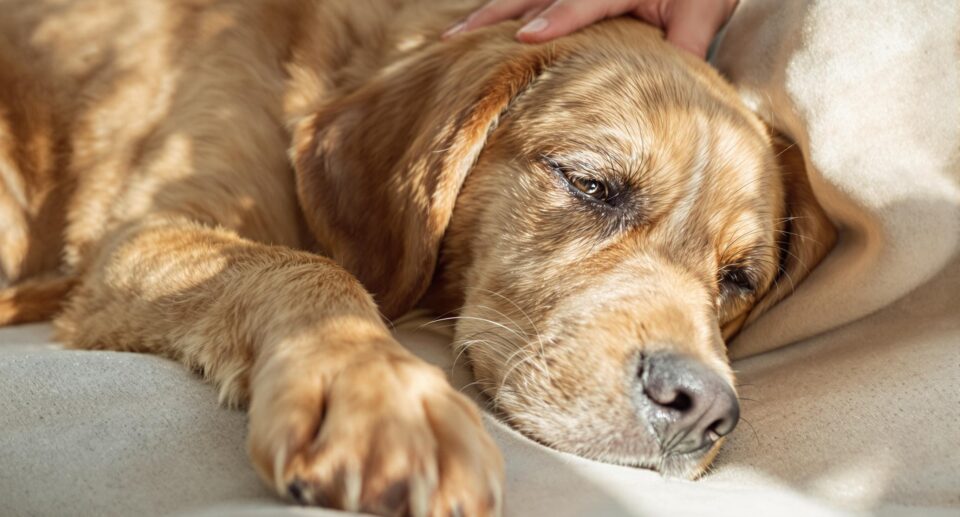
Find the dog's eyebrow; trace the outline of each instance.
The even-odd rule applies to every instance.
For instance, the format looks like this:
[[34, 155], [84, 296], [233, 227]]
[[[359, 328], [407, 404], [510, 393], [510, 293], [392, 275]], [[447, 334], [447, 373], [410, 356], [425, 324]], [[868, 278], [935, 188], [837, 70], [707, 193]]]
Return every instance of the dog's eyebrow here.
[[605, 172], [612, 174], [618, 178], [625, 181], [643, 176], [649, 159], [645, 153], [635, 152], [629, 154], [618, 152], [608, 147], [597, 146], [595, 142], [588, 143], [574, 142], [561, 149], [559, 148], [539, 154], [541, 158], [550, 160], [562, 166], [579, 171], [600, 173]]

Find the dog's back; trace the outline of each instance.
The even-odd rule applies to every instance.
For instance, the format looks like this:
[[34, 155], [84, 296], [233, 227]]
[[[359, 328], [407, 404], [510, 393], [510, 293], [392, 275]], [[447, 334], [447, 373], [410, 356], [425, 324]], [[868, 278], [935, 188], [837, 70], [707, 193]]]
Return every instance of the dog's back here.
[[73, 184], [66, 162], [68, 154], [67, 125], [55, 90], [34, 61], [36, 56], [27, 51], [6, 25], [18, 17], [4, 15], [3, 29], [0, 33], [0, 325], [35, 321], [49, 318], [59, 309], [61, 301], [72, 284], [72, 280], [59, 274], [66, 206]]
[[[58, 295], [109, 235], [148, 214], [175, 213], [201, 223], [228, 228], [251, 240], [303, 249], [305, 232], [287, 151], [290, 143], [289, 122], [317, 109], [326, 94], [362, 83], [395, 53], [423, 43], [395, 34], [396, 44], [379, 37], [388, 25], [410, 29], [433, 23], [447, 10], [462, 11], [477, 2], [423, 2], [333, 1], [323, 2], [244, 0], [134, 0], [119, 3], [108, 0], [2, 0], [0, 23], [0, 222], [0, 291], [0, 325], [48, 318], [58, 310]], [[306, 77], [290, 74], [291, 43], [296, 40], [320, 73]], [[32, 287], [17, 286], [30, 278]]]
[[[0, 325], [46, 319], [55, 314], [75, 275], [105, 235], [146, 213], [193, 206], [193, 218], [234, 228], [252, 239], [296, 246], [300, 236], [296, 199], [286, 154], [287, 138], [282, 123], [283, 72], [276, 57], [285, 51], [291, 30], [285, 4], [246, 0], [215, 2], [136, 0], [121, 3], [96, 0], [64, 2], [6, 0], [0, 22], [0, 316]], [[226, 145], [234, 149], [229, 155], [211, 150]]]

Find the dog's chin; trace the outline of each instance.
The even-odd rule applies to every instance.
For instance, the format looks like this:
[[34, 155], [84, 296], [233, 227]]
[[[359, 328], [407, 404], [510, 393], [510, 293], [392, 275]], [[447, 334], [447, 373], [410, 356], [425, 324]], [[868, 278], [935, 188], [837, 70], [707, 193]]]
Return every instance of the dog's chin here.
[[644, 432], [607, 432], [593, 427], [589, 436], [582, 436], [582, 428], [562, 433], [556, 425], [547, 430], [537, 423], [550, 419], [541, 415], [532, 415], [527, 411], [510, 411], [500, 408], [501, 417], [524, 436], [544, 446], [561, 452], [575, 455], [587, 459], [612, 464], [652, 470], [666, 477], [693, 480], [698, 478], [706, 472], [721, 448], [724, 438], [707, 447], [685, 453], [663, 453], [659, 441]]
[[672, 455], [667, 455], [664, 459], [658, 471], [665, 476], [693, 480], [697, 479], [706, 473], [721, 449], [724, 438], [722, 438], [711, 446], [705, 448], [701, 451], [694, 451], [689, 453]]

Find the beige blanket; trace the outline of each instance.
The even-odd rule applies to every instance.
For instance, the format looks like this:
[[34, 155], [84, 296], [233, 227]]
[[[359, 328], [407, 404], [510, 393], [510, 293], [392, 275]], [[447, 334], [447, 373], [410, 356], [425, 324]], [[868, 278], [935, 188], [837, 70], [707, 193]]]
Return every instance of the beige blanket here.
[[770, 0], [743, 0], [716, 51], [715, 63], [738, 87], [744, 97], [768, 122], [794, 139], [804, 152], [815, 193], [841, 231], [839, 245], [797, 292], [744, 332], [733, 346], [733, 355], [740, 357], [765, 351], [841, 326], [889, 304], [935, 276], [960, 249], [960, 4], [952, 0], [896, 1], [821, 0], [814, 2]]
[[[839, 247], [796, 295], [749, 329], [734, 346], [739, 355], [753, 354], [805, 338], [802, 342], [736, 362], [745, 420], [729, 440], [712, 472], [697, 482], [663, 479], [653, 472], [596, 463], [547, 450], [488, 418], [488, 424], [507, 459], [506, 513], [512, 516], [649, 515], [959, 515], [960, 499], [960, 262], [954, 258], [960, 233], [957, 161], [960, 138], [960, 88], [957, 62], [960, 6], [951, 0], [917, 2], [825, 0], [813, 3], [743, 0], [720, 47], [717, 62], [776, 126], [793, 136], [806, 153], [817, 193], [843, 230]], [[0, 515], [321, 515], [327, 512], [284, 506], [257, 480], [244, 452], [246, 415], [217, 407], [215, 390], [173, 361], [135, 354], [65, 351], [49, 341], [47, 324], [0, 330]], [[411, 318], [396, 330], [400, 340], [431, 361], [450, 367], [449, 334]], [[450, 377], [458, 387], [469, 383], [469, 373], [456, 369]]]

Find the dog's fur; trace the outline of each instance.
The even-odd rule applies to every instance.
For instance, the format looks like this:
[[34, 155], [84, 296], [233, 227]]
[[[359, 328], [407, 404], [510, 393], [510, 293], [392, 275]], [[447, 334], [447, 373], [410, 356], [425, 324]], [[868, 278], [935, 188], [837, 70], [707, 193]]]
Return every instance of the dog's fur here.
[[[0, 323], [14, 323], [55, 317], [59, 336], [71, 346], [156, 353], [180, 360], [217, 384], [224, 402], [250, 407], [249, 450], [259, 472], [277, 491], [311, 503], [386, 514], [495, 514], [500, 503], [503, 464], [472, 403], [448, 386], [442, 374], [403, 350], [383, 322], [420, 305], [458, 313], [457, 340], [485, 392], [513, 425], [543, 443], [594, 458], [694, 476], [717, 451], [665, 457], [631, 393], [638, 355], [666, 350], [693, 356], [732, 382], [723, 341], [790, 291], [830, 248], [834, 232], [813, 199], [799, 163], [778, 167], [778, 160], [803, 160], [787, 146], [777, 149], [765, 128], [709, 66], [666, 45], [657, 31], [633, 20], [608, 21], [547, 45], [525, 46], [512, 40], [512, 22], [441, 42], [438, 34], [479, 2], [351, 0], [0, 0], [0, 31]], [[575, 185], [594, 178], [620, 191], [604, 204], [585, 197]]]

